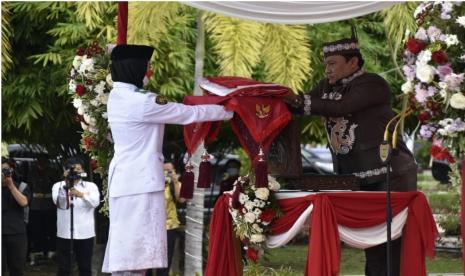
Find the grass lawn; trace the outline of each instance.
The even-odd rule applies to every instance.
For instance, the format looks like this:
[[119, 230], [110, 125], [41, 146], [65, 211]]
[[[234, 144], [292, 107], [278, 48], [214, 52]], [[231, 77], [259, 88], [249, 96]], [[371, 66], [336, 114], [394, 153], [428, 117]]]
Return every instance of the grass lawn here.
[[[307, 252], [307, 245], [291, 245], [286, 247], [269, 250], [267, 258], [260, 261], [260, 265], [278, 270], [280, 269], [286, 271], [284, 274], [279, 273], [276, 275], [302, 275], [305, 268]], [[463, 272], [460, 254], [444, 253], [441, 252], [436, 254], [435, 260], [427, 260], [427, 272], [432, 273], [442, 273]], [[341, 275], [356, 274], [364, 275], [364, 251], [344, 246], [342, 252]]]

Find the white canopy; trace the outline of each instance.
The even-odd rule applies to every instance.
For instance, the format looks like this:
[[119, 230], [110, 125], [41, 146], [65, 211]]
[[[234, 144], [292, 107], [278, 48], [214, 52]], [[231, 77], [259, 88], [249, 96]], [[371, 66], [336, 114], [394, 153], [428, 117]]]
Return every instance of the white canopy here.
[[295, 1], [273, 1], [255, 2], [233, 1], [187, 1], [183, 3], [199, 9], [219, 13], [228, 16], [270, 23], [293, 24], [308, 24], [330, 22], [352, 18], [378, 11], [391, 6], [399, 2], [389, 2], [369, 1], [365, 2], [357, 1], [315, 1], [307, 2], [303, 1], [299, 2]]

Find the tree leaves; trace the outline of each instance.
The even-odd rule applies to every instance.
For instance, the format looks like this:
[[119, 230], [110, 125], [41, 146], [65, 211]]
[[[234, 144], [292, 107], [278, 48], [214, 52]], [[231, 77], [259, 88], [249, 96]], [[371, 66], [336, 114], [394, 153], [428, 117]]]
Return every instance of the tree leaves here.
[[265, 42], [262, 49], [263, 57], [265, 62], [266, 80], [270, 82], [279, 83], [289, 87], [296, 92], [303, 92], [303, 85], [311, 72], [310, 61], [310, 48], [305, 26], [293, 26], [287, 25], [267, 24], [265, 28]]
[[234, 76], [251, 77], [253, 68], [257, 66], [260, 60], [260, 54], [264, 41], [264, 25], [260, 23], [228, 17], [211, 13], [207, 13], [204, 19], [206, 31], [210, 34], [210, 38], [214, 44], [213, 48], [219, 58], [218, 64], [220, 65], [220, 74], [226, 76]]

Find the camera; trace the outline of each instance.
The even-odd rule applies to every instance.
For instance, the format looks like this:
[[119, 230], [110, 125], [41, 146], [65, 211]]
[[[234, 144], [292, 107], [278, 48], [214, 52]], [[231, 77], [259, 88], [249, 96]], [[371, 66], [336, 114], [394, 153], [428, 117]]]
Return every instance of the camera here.
[[83, 172], [79, 172], [75, 170], [75, 166], [74, 164], [66, 167], [66, 170], [68, 170], [68, 173], [66, 177], [66, 180], [69, 184], [64, 187], [68, 189], [73, 187], [75, 181], [87, 176], [87, 174]]
[[12, 175], [13, 170], [10, 168], [2, 168], [2, 174], [6, 177], [11, 177]]

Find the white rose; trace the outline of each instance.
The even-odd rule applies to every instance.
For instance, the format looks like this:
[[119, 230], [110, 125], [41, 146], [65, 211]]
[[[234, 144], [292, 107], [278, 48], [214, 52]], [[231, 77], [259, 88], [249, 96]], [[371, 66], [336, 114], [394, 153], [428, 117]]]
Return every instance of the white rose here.
[[438, 129], [437, 132], [438, 133], [442, 136], [447, 136], [447, 134], [446, 130], [441, 128], [442, 129]]
[[239, 196], [239, 202], [242, 204], [248, 200], [248, 196], [242, 193], [240, 193]]
[[81, 56], [75, 56], [73, 60], [72, 66], [73, 64], [74, 69], [78, 70], [80, 67], [82, 60], [83, 57]]
[[456, 109], [465, 109], [465, 98], [464, 94], [460, 93], [456, 93], [451, 96], [450, 103], [451, 107], [455, 108]]
[[87, 72], [95, 70], [94, 69], [94, 62], [92, 58], [87, 58], [87, 56], [84, 56], [82, 60], [82, 62], [78, 70], [78, 72], [82, 74], [86, 74]]
[[413, 91], [414, 87], [412, 82], [410, 81], [408, 81], [404, 83], [401, 87], [402, 92], [406, 94], [407, 94]]
[[277, 182], [275, 178], [270, 176], [268, 178], [269, 185], [268, 183], [268, 188], [273, 191], [278, 191], [280, 188], [280, 186], [279, 182]]
[[88, 126], [83, 122], [81, 122], [81, 126], [83, 130], [87, 130], [88, 128]]
[[256, 217], [254, 213], [248, 212], [244, 215], [244, 220], [249, 223], [254, 223], [256, 219]]
[[71, 93], [75, 93], [76, 91], [76, 86], [77, 88], [76, 83], [74, 80], [70, 80], [69, 83], [69, 87], [68, 85], [69, 90]]
[[97, 101], [98, 99], [102, 104], [106, 105], [108, 102], [108, 98], [110, 96], [106, 93], [101, 93], [103, 94], [99, 94], [97, 97]]
[[261, 210], [256, 208], [257, 209], [254, 209], [253, 213], [258, 217], [261, 215], [262, 211]]
[[255, 207], [254, 206], [253, 202], [249, 201], [247, 201], [244, 205], [244, 206], [247, 210], [251, 210]]
[[424, 50], [420, 52], [417, 57], [417, 65], [420, 64], [427, 64], [431, 59], [432, 54], [430, 50]]
[[84, 121], [88, 124], [90, 123], [90, 118], [92, 117], [88, 114], [87, 113], [83, 114]]
[[447, 90], [442, 89], [442, 90], [439, 91], [440, 96], [444, 99], [447, 97]]
[[425, 64], [418, 64], [417, 66], [416, 77], [421, 81], [425, 83], [430, 83], [433, 79], [434, 77], [433, 72], [433, 67], [429, 65]]
[[449, 48], [450, 46], [459, 44], [459, 39], [458, 41], [457, 35], [453, 35], [447, 34], [445, 40], [445, 42]]
[[266, 237], [262, 234], [252, 234], [250, 240], [253, 243], [258, 243], [262, 242], [266, 240]]
[[465, 27], [465, 16], [461, 16], [457, 18], [456, 21], [457, 23], [463, 27]]
[[78, 98], [74, 98], [73, 101], [73, 105], [77, 110], [82, 104], [82, 100]]
[[90, 104], [96, 107], [100, 106], [101, 103], [97, 100], [96, 99], [92, 99], [90, 102]]
[[77, 109], [77, 113], [80, 115], [84, 115], [85, 109], [83, 105], [82, 105]]
[[267, 200], [269, 195], [269, 190], [266, 188], [257, 188], [256, 192], [255, 193], [256, 197], [262, 200]]

